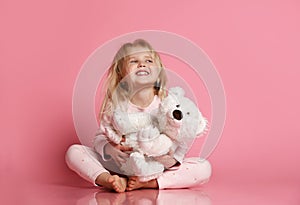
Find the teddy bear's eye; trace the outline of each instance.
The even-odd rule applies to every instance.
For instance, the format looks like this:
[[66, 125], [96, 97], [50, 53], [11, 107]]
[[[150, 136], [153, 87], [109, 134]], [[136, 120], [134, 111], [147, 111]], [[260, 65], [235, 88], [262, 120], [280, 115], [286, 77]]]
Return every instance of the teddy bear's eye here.
[[178, 108], [181, 106], [178, 104], [175, 106]]
[[190, 112], [187, 112], [187, 115], [190, 115]]

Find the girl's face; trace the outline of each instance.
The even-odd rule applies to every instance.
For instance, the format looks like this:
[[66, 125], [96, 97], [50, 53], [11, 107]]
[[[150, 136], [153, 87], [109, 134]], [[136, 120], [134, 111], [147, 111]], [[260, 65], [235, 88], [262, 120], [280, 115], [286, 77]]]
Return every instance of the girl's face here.
[[125, 64], [127, 73], [126, 79], [127, 81], [129, 80], [133, 86], [144, 86], [149, 85], [153, 86], [159, 75], [161, 69], [158, 65], [151, 52], [147, 51], [141, 51], [132, 54], [128, 56], [128, 58]]

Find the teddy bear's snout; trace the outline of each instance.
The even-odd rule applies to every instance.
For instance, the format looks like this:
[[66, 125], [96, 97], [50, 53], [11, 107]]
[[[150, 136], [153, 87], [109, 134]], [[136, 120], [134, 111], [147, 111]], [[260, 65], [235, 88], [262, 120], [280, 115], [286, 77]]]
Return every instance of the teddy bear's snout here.
[[183, 117], [183, 115], [181, 111], [179, 110], [174, 110], [173, 113], [173, 117], [177, 120], [181, 120]]

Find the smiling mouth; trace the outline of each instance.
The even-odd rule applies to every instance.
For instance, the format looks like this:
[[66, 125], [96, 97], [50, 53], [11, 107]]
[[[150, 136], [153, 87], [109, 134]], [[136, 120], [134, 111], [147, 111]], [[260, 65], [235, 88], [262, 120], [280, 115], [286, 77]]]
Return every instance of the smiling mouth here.
[[148, 76], [150, 73], [148, 71], [142, 70], [140, 70], [135, 73], [137, 76]]

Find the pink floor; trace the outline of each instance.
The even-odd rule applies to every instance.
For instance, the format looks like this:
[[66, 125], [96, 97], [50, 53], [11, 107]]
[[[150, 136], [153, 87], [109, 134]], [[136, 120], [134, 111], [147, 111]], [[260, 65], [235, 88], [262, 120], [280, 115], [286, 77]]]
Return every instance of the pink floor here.
[[203, 205], [218, 204], [226, 205], [227, 204], [241, 204], [245, 205], [252, 204], [294, 205], [298, 205], [300, 203], [299, 186], [293, 183], [270, 183], [264, 182], [260, 183], [242, 182], [237, 182], [228, 184], [215, 183], [202, 187], [197, 187], [190, 189], [164, 190], [139, 190], [122, 193], [113, 193], [102, 189], [90, 187], [82, 187], [54, 184], [47, 184], [31, 185], [22, 194], [18, 188], [8, 197], [9, 199], [5, 200], [6, 204], [10, 204], [9, 201], [13, 204], [54, 204], [58, 205], [75, 204], [81, 205], [102, 204], [171, 204], [199, 204]]
[[21, 181], [12, 184], [2, 191], [1, 204], [42, 204], [46, 205], [51, 204], [60, 205], [74, 204], [78, 205], [123, 204], [179, 204], [190, 205], [197, 204], [206, 205], [217, 204], [215, 205], [239, 204], [246, 205], [250, 204], [261, 205], [269, 204], [276, 205], [296, 205], [300, 204], [300, 185], [299, 180], [292, 180], [292, 178], [280, 179], [276, 180], [266, 176], [257, 178], [251, 176], [247, 180], [245, 176], [214, 176], [208, 184], [188, 189], [157, 190], [147, 189], [121, 193], [114, 193], [104, 189], [91, 186], [87, 183], [79, 178], [74, 174], [70, 172], [69, 177], [52, 183], [36, 183], [30, 182], [26, 183]]

